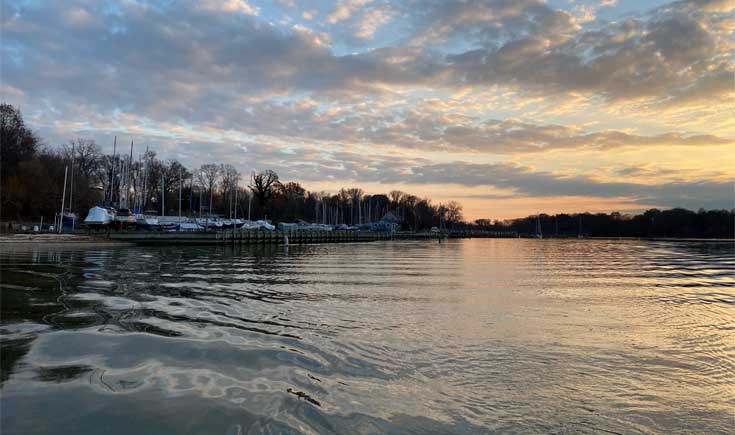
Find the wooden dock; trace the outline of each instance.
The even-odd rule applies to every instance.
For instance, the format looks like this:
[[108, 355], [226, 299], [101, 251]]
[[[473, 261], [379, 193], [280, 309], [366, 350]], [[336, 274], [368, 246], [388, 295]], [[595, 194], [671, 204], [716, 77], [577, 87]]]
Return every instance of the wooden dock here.
[[417, 240], [421, 239], [491, 237], [515, 237], [515, 234], [472, 231], [461, 232], [435, 233], [414, 233], [404, 232], [392, 234], [385, 232], [357, 231], [313, 231], [307, 230], [285, 231], [243, 230], [222, 230], [218, 231], [188, 232], [123, 231], [110, 232], [107, 237], [112, 240], [141, 244], [164, 245], [173, 244], [230, 244], [234, 245], [251, 244], [299, 244], [369, 242], [384, 240]]

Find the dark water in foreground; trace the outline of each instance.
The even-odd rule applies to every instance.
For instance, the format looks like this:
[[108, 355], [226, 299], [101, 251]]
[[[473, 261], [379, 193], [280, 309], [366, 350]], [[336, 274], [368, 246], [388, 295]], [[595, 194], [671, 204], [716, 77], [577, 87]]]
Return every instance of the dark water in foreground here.
[[735, 427], [735, 252], [732, 242], [555, 241], [498, 239], [437, 242], [409, 242], [245, 248], [203, 247], [7, 251], [0, 253], [2, 272], [2, 373], [0, 395], [2, 435], [46, 433], [97, 434], [394, 433], [726, 433]]

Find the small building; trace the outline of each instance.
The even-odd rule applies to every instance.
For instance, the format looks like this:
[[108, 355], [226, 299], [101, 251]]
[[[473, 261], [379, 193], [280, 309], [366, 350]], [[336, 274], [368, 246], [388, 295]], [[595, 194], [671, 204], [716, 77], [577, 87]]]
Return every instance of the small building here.
[[370, 230], [374, 231], [395, 232], [399, 229], [401, 224], [401, 220], [392, 212], [388, 211], [379, 221], [368, 224]]

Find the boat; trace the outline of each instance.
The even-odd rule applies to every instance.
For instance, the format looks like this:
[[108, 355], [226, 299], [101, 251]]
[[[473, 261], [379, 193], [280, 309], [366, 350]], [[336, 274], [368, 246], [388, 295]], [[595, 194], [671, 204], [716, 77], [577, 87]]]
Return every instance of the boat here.
[[275, 226], [264, 220], [259, 220], [254, 222], [260, 226], [260, 228], [270, 231], [271, 231], [275, 230]]
[[270, 231], [274, 231], [276, 227], [264, 220], [259, 220], [257, 221], [246, 221], [238, 228], [245, 230], [258, 230], [262, 229]]
[[223, 226], [223, 222], [220, 218], [216, 217], [211, 217], [207, 218], [197, 218], [196, 223], [206, 228], [215, 229], [221, 229]]
[[107, 226], [114, 220], [115, 214], [114, 209], [103, 207], [95, 206], [89, 210], [88, 214], [84, 220], [84, 224], [90, 227], [100, 227]]
[[181, 223], [189, 221], [188, 217], [173, 215], [175, 216], [158, 216], [157, 218], [160, 225], [177, 225]]
[[539, 239], [543, 239], [542, 229], [541, 228], [541, 224], [540, 215], [537, 215], [536, 229], [535, 232], [534, 237]]
[[344, 231], [351, 231], [356, 230], [359, 228], [358, 227], [345, 224], [339, 224], [335, 226], [334, 227], [335, 230]]
[[62, 214], [62, 229], [71, 231], [75, 229], [76, 226], [79, 219], [77, 214], [69, 211], [67, 211]]
[[122, 226], [134, 225], [137, 223], [135, 215], [127, 208], [118, 209], [114, 218], [114, 221], [117, 225]]
[[196, 223], [190, 222], [181, 222], [177, 227], [177, 231], [182, 232], [187, 232], [200, 231], [204, 230], [204, 227]]
[[140, 214], [135, 215], [136, 221], [137, 226], [147, 229], [155, 229], [159, 227], [159, 219], [157, 215], [148, 213]]

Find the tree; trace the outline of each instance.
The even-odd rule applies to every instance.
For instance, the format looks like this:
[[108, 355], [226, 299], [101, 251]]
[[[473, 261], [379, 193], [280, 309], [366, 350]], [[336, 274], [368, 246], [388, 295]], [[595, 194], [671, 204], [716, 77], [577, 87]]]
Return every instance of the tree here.
[[[186, 185], [187, 180], [193, 176], [185, 166], [176, 160], [170, 160], [167, 162], [160, 162], [160, 165], [153, 164], [153, 168], [160, 168], [160, 172], [163, 176], [163, 186], [161, 186], [166, 196], [166, 202], [169, 210], [178, 210], [179, 206], [179, 190], [182, 189], [182, 202], [183, 200], [183, 190]], [[173, 194], [175, 201], [169, 201], [169, 194]], [[156, 184], [159, 181], [155, 180]], [[160, 179], [160, 174], [158, 178]]]
[[2, 103], [0, 106], [0, 169], [3, 178], [14, 174], [18, 164], [21, 162], [31, 160], [37, 155], [40, 141], [32, 131], [26, 127], [20, 111], [11, 105]]
[[253, 173], [251, 183], [249, 187], [258, 201], [262, 209], [265, 210], [269, 201], [273, 195], [274, 189], [279, 183], [279, 177], [273, 170], [266, 170], [265, 171]]
[[201, 186], [209, 191], [210, 195], [209, 204], [208, 215], [212, 213], [213, 197], [214, 188], [216, 187], [221, 171], [221, 166], [216, 164], [203, 164], [197, 173], [198, 180]]
[[279, 183], [276, 195], [281, 202], [280, 207], [281, 211], [280, 216], [283, 219], [290, 221], [305, 217], [306, 190], [297, 182], [290, 182], [283, 184]]
[[479, 227], [484, 228], [491, 227], [492, 225], [492, 223], [490, 219], [485, 218], [481, 218], [474, 221], [474, 224], [478, 226]]
[[232, 216], [232, 207], [234, 199], [234, 192], [240, 180], [241, 176], [234, 166], [227, 164], [223, 164], [221, 168], [221, 176], [222, 180], [221, 185], [222, 197], [223, 201], [229, 201], [228, 204], [229, 215]]
[[350, 216], [350, 224], [354, 224], [355, 220], [356, 214], [359, 215], [359, 210], [358, 208], [362, 198], [363, 194], [363, 190], [359, 188], [350, 188], [346, 190], [346, 194], [349, 198]]
[[70, 142], [62, 147], [62, 153], [67, 160], [74, 160], [74, 164], [75, 172], [90, 181], [93, 181], [93, 178], [96, 174], [97, 170], [101, 163], [100, 160], [102, 156], [101, 150], [94, 140], [79, 138]]
[[405, 195], [405, 193], [401, 191], [397, 190], [392, 190], [394, 191], [389, 192], [388, 196], [389, 200], [389, 206], [390, 208], [394, 208], [398, 207], [401, 202], [402, 199]]
[[462, 221], [463, 217], [462, 212], [462, 206], [456, 201], [449, 201], [445, 206], [446, 213], [445, 218], [447, 223], [452, 224], [456, 224]]

